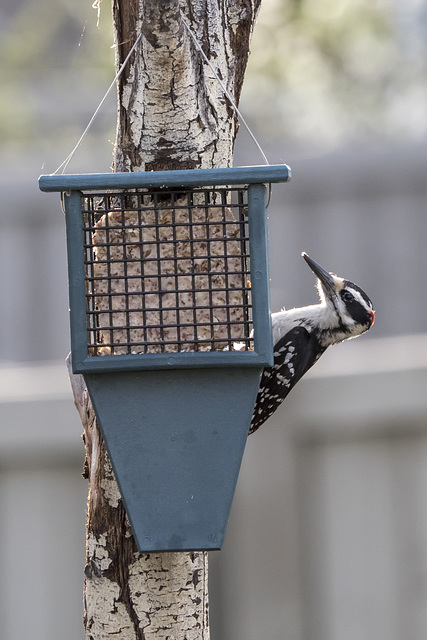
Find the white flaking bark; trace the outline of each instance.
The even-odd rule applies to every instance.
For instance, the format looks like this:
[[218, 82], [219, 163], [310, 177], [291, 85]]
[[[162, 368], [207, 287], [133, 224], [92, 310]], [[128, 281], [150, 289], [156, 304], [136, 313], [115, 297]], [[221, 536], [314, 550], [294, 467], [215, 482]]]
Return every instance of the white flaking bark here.
[[[133, 599], [135, 610], [140, 620], [146, 619], [147, 624], [144, 628], [145, 638], [158, 638], [160, 633], [169, 638], [184, 638], [188, 640], [198, 640], [208, 637], [207, 603], [202, 601], [198, 603], [201, 593], [207, 594], [207, 555], [200, 553], [189, 554], [179, 553], [164, 553], [155, 555], [153, 559], [157, 562], [155, 570], [152, 566], [148, 572], [146, 562], [139, 559], [132, 565], [129, 577], [129, 586]], [[194, 610], [195, 600], [198, 605], [199, 612]], [[189, 615], [190, 610], [194, 612]]]
[[116, 480], [115, 479], [111, 463], [108, 456], [107, 452], [105, 452], [104, 463], [105, 477], [101, 480], [100, 485], [104, 493], [105, 498], [110, 506], [113, 508], [117, 508], [121, 499], [121, 497]]
[[[85, 592], [85, 605], [88, 622], [86, 626], [86, 637], [95, 640], [106, 640], [114, 637], [121, 638], [128, 638], [132, 637], [134, 626], [131, 618], [124, 604], [119, 601], [120, 590], [118, 584], [102, 576], [96, 578], [90, 583]], [[99, 610], [104, 612], [102, 617], [99, 616]]]
[[106, 548], [106, 542], [107, 542], [105, 534], [101, 535], [99, 539], [97, 539], [90, 533], [87, 539], [88, 554], [92, 559], [96, 566], [99, 572], [106, 571], [104, 570], [108, 569], [112, 562], [108, 555]]

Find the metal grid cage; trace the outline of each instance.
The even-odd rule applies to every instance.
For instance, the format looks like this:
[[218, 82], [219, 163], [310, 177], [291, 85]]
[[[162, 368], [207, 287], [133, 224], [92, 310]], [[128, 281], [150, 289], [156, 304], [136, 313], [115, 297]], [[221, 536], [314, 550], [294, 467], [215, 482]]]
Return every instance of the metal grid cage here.
[[285, 182], [290, 179], [290, 169], [285, 165], [128, 173], [40, 176], [41, 191], [62, 191], [66, 218], [70, 307], [71, 344], [73, 372], [86, 374], [113, 371], [222, 367], [264, 367], [272, 364], [273, 357], [270, 315], [266, 217], [266, 183]]
[[181, 190], [164, 192], [144, 190], [134, 190], [130, 192], [86, 193], [81, 194], [82, 227], [84, 235], [86, 298], [87, 347], [89, 356], [234, 350], [252, 350], [250, 263], [246, 188], [204, 188], [185, 192]]

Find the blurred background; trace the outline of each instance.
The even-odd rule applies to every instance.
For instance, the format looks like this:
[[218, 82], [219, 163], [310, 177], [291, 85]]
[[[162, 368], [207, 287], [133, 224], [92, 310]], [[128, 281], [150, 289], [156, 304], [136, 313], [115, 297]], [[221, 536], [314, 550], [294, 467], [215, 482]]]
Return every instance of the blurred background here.
[[[425, 243], [427, 238], [427, 1], [415, 0], [264, 0], [255, 33], [240, 107], [272, 163], [287, 162], [294, 172], [291, 184], [274, 187], [269, 212], [272, 310], [317, 302], [313, 276], [299, 255], [304, 249], [325, 268], [357, 282], [372, 298], [377, 314], [374, 329], [360, 339], [331, 349], [300, 383], [272, 419], [248, 441], [223, 551], [210, 554], [212, 640], [424, 640], [427, 635], [427, 312]], [[36, 180], [41, 173], [52, 173], [72, 150], [114, 76], [110, 6], [84, 0], [3, 0], [0, 10], [0, 183], [1, 187], [0, 238], [0, 637], [6, 640], [76, 640], [83, 638], [82, 609], [86, 483], [81, 476], [83, 462], [82, 427], [74, 408], [64, 363], [69, 347], [64, 221], [58, 196], [40, 193]], [[115, 125], [115, 96], [113, 90], [67, 171], [109, 172]], [[241, 127], [236, 149], [236, 166], [262, 163], [258, 151]]]

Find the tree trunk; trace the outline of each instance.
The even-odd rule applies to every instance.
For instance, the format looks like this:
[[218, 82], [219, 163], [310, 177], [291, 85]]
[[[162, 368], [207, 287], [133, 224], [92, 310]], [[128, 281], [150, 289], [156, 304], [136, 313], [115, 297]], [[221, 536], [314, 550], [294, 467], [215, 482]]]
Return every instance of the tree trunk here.
[[[114, 171], [141, 171], [202, 168], [231, 165], [237, 122], [235, 114], [212, 71], [202, 58], [185, 26], [182, 15], [200, 43], [222, 81], [238, 103], [249, 51], [249, 42], [260, 0], [112, 0], [116, 47], [116, 67], [120, 67], [140, 33], [142, 37], [119, 80], [117, 134], [113, 167]], [[86, 473], [89, 483], [84, 603], [86, 639], [97, 640], [119, 637], [123, 640], [194, 640], [209, 640], [207, 567], [207, 552], [139, 554], [137, 550], [83, 378], [70, 373], [76, 404], [83, 422], [86, 453]]]
[[231, 165], [237, 122], [236, 116], [219, 83], [195, 46], [185, 26], [182, 16], [189, 26], [224, 84], [238, 104], [249, 52], [250, 39], [260, 0], [113, 0], [113, 14], [116, 33], [116, 42], [123, 45], [116, 48], [116, 67], [120, 66], [141, 31], [143, 36], [139, 43], [137, 52], [121, 76], [118, 91], [118, 120], [114, 167], [114, 171], [140, 171], [202, 168]]

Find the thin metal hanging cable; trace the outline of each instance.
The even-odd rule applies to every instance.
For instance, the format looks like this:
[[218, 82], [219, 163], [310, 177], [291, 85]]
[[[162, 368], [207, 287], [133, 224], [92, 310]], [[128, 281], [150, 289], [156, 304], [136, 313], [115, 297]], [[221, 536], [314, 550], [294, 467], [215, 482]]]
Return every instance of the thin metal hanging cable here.
[[222, 81], [209, 59], [206, 55], [191, 28], [181, 12], [180, 11], [181, 18], [184, 25], [201, 55], [212, 71], [215, 77], [232, 106], [253, 140], [260, 152], [266, 164], [270, 164], [261, 146], [253, 133], [235, 102], [231, 94]]
[[[235, 102], [233, 97], [224, 84], [201, 46], [182, 13], [180, 11], [181, 19], [190, 36], [203, 58], [210, 68], [226, 96], [260, 152], [266, 164], [270, 164], [267, 157], [258, 141]], [[64, 174], [67, 167], [83, 140], [109, 94], [112, 89], [121, 75], [128, 61], [142, 36], [142, 33], [140, 33], [109, 87], [104, 95], [89, 122], [75, 146], [70, 153], [54, 172], [54, 176], [61, 169]], [[271, 195], [271, 185], [269, 185], [269, 193], [267, 207], [269, 203]]]
[[89, 122], [75, 146], [71, 152], [59, 166], [55, 171], [53, 175], [55, 175], [62, 167], [62, 173], [65, 173], [66, 168], [76, 152], [83, 140], [104, 103], [110, 92], [121, 75], [128, 61], [142, 36], [142, 33], [140, 33], [113, 80], [95, 111]]

